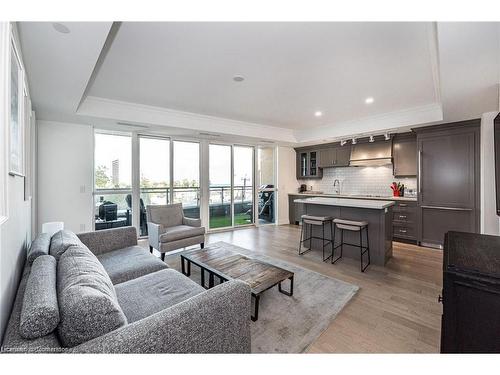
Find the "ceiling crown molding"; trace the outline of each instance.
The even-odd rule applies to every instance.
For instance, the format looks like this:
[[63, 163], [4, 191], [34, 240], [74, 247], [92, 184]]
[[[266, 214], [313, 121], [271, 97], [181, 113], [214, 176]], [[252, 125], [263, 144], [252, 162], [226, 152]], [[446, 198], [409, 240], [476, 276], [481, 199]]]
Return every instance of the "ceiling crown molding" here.
[[88, 96], [81, 104], [77, 112], [80, 115], [124, 121], [197, 130], [206, 132], [228, 134], [249, 137], [261, 138], [288, 143], [295, 143], [297, 142], [292, 129], [278, 127], [199, 114], [174, 110], [165, 108], [145, 105], [91, 96]]
[[400, 130], [425, 124], [441, 121], [443, 120], [443, 113], [441, 104], [437, 103], [377, 115], [355, 120], [337, 123], [311, 129], [295, 131], [295, 136], [301, 143], [318, 141], [326, 139], [333, 141], [352, 136], [357, 136], [366, 134]]

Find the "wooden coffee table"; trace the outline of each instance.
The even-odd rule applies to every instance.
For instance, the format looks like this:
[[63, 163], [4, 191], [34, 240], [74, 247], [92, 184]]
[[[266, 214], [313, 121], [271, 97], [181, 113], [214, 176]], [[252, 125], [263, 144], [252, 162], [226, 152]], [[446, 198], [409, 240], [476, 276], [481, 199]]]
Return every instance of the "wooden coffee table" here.
[[[236, 252], [223, 248], [215, 246], [210, 246], [203, 249], [198, 249], [186, 252], [181, 254], [181, 261], [182, 273], [189, 277], [191, 273], [191, 262], [201, 268], [201, 285], [208, 289], [214, 286], [214, 276], [223, 282], [233, 279], [241, 280], [250, 285], [251, 290], [251, 294], [254, 299], [254, 314], [250, 317], [255, 322], [258, 318], [260, 295], [267, 290], [277, 285], [280, 292], [289, 296], [293, 296], [293, 285], [294, 273], [259, 260], [249, 258]], [[290, 280], [290, 291], [288, 292], [282, 289], [282, 282], [288, 279]], [[205, 272], [208, 272], [208, 286], [205, 285]]]

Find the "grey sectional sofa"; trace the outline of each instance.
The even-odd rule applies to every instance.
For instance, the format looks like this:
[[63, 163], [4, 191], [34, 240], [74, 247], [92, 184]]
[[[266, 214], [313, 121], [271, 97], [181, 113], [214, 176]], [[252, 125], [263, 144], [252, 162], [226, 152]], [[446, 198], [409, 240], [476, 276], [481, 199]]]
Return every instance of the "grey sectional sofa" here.
[[126, 353], [250, 353], [250, 288], [244, 282], [230, 281], [207, 290], [173, 269], [138, 245], [135, 228], [128, 227], [86, 233], [78, 235], [68, 231], [61, 231], [50, 237], [42, 234], [36, 238], [28, 252], [27, 260], [2, 345], [2, 352]]

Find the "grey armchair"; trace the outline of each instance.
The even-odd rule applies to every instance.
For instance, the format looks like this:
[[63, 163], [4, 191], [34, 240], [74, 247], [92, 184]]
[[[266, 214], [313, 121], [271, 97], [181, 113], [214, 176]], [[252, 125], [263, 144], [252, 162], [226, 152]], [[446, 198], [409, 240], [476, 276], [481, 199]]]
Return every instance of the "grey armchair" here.
[[201, 226], [201, 220], [184, 217], [183, 209], [181, 203], [177, 204], [165, 205], [148, 205], [146, 209], [150, 251], [152, 252], [153, 248], [157, 250], [161, 253], [161, 259], [164, 260], [166, 252], [193, 245], [200, 244], [202, 249], [204, 247], [205, 235], [205, 228]]

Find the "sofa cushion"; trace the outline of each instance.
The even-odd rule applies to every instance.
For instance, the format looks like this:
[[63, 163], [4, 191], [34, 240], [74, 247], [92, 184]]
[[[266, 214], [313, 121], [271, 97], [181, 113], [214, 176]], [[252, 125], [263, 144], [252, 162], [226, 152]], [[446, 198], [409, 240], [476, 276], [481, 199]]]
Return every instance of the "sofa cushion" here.
[[171, 227], [165, 228], [165, 232], [159, 236], [160, 242], [171, 242], [201, 235], [205, 234], [205, 227], [193, 227], [185, 225], [178, 225]]
[[49, 250], [51, 241], [51, 236], [47, 233], [41, 233], [33, 240], [29, 249], [27, 253], [27, 261], [30, 266], [38, 256], [49, 254]]
[[60, 321], [58, 328], [58, 333], [63, 346], [71, 347], [112, 331], [126, 324], [127, 320], [117, 301], [115, 290], [108, 275], [97, 258], [89, 249], [83, 246], [70, 246], [60, 257], [57, 269], [57, 290], [59, 299]]
[[116, 292], [118, 301], [124, 312], [129, 323], [135, 322], [181, 302], [205, 291], [205, 289], [190, 279], [179, 272], [172, 269], [167, 269], [153, 273], [116, 285]]
[[71, 246], [83, 245], [82, 243], [76, 235], [76, 234], [68, 230], [60, 230], [53, 235], [51, 241], [49, 254], [53, 256], [58, 260], [65, 251]]
[[33, 263], [26, 287], [22, 306], [20, 321], [20, 333], [24, 338], [31, 339], [44, 336], [54, 331], [59, 322], [59, 312], [56, 287], [56, 271], [57, 263], [54, 257], [47, 255], [42, 255], [35, 259]]
[[56, 330], [44, 336], [33, 339], [25, 339], [20, 333], [20, 322], [26, 288], [32, 267], [26, 263], [16, 296], [8, 323], [5, 330], [0, 352], [19, 353], [51, 353], [62, 352], [65, 350], [61, 345], [56, 333]]
[[103, 266], [110, 278], [113, 284], [118, 284], [157, 271], [168, 268], [168, 266], [161, 260], [150, 253], [145, 248], [138, 246], [133, 246], [102, 254], [97, 257]]

